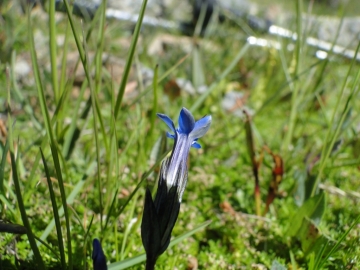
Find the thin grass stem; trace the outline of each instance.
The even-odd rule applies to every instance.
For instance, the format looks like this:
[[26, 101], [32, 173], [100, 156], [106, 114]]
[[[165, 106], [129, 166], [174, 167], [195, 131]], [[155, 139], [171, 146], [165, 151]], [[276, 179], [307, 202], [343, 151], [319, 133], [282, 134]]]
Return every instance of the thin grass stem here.
[[121, 82], [119, 88], [118, 94], [116, 100], [114, 111], [114, 118], [117, 119], [120, 109], [122, 101], [125, 91], [127, 81], [130, 71], [134, 55], [136, 48], [136, 46], [140, 32], [141, 27], [146, 8], [147, 4], [147, 0], [143, 0], [141, 8], [139, 14], [138, 18], [138, 22], [136, 24], [133, 36], [127, 58]]

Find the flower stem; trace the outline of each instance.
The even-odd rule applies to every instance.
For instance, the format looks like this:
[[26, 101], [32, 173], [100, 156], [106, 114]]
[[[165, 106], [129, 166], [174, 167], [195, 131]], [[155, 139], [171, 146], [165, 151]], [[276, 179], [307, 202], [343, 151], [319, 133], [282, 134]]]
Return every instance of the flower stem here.
[[155, 265], [156, 261], [153, 261], [149, 259], [146, 260], [146, 265], [145, 270], [153, 270], [155, 269]]

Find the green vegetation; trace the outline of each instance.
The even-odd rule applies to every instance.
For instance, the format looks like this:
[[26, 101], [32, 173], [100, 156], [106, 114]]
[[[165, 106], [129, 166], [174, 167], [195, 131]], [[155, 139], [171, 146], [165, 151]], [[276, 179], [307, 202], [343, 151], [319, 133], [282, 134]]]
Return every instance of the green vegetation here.
[[[0, 102], [3, 111], [0, 116], [0, 229], [17, 233], [0, 233], [0, 269], [92, 269], [91, 254], [92, 238], [99, 238], [109, 263], [109, 269], [144, 269], [145, 256], [141, 241], [140, 229], [146, 185], [155, 193], [159, 164], [172, 148], [172, 142], [163, 135], [168, 128], [155, 117], [156, 112], [165, 113], [175, 120], [182, 106], [190, 109], [196, 119], [211, 114], [213, 123], [206, 137], [199, 139], [203, 149], [190, 149], [188, 182], [170, 247], [157, 261], [157, 269], [258, 269], [264, 266], [273, 269], [359, 269], [360, 244], [359, 229], [360, 171], [359, 62], [329, 55], [329, 60], [319, 60], [314, 56], [315, 50], [305, 45], [303, 36], [296, 41], [279, 40], [283, 49], [255, 47], [246, 43], [246, 35], [230, 24], [212, 25], [205, 37], [186, 38], [171, 32], [175, 45], [162, 46], [157, 54], [149, 55], [148, 48], [165, 34], [163, 30], [140, 26], [140, 21], [134, 28], [125, 23], [105, 20], [105, 1], [92, 21], [81, 20], [71, 15], [70, 6], [67, 14], [46, 13], [38, 8], [23, 16], [9, 3], [3, 4], [0, 25]], [[175, 78], [187, 78], [197, 88], [209, 85], [202, 93], [189, 93], [176, 87]], [[242, 93], [230, 109], [223, 109], [224, 96], [234, 91]], [[275, 175], [280, 177], [272, 192], [276, 195], [265, 214], [270, 184], [274, 184]], [[16, 71], [20, 59], [31, 65], [31, 72], [24, 75]], [[254, 170], [259, 175], [259, 193], [254, 197]], [[280, 159], [284, 162], [284, 174], [274, 172]], [[299, 4], [295, 9], [299, 18], [303, 7]], [[297, 20], [297, 32], [302, 33], [301, 20]], [[250, 116], [237, 117], [245, 109]], [[289, 43], [294, 43], [296, 49], [288, 51]], [[52, 0], [47, 8], [55, 8]]]

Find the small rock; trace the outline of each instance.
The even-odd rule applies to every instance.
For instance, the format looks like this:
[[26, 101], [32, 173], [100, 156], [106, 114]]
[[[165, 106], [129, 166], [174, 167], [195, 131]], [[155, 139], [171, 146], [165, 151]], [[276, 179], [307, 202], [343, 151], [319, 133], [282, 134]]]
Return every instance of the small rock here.
[[198, 268], [198, 262], [197, 258], [194, 257], [190, 257], [188, 260], [187, 270], [197, 270]]
[[31, 72], [31, 68], [29, 64], [24, 59], [18, 58], [17, 57], [14, 67], [14, 72], [17, 79], [21, 79], [25, 77]]

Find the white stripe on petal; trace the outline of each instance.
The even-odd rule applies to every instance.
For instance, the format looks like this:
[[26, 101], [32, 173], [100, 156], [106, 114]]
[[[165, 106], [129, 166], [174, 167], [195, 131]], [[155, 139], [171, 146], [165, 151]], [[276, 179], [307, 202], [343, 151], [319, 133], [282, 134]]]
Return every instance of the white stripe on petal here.
[[211, 124], [212, 118], [211, 116], [205, 116], [205, 117], [201, 119], [196, 122], [193, 131], [189, 134], [189, 138], [190, 137], [194, 140], [203, 136], [204, 136], [209, 129]]

